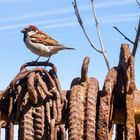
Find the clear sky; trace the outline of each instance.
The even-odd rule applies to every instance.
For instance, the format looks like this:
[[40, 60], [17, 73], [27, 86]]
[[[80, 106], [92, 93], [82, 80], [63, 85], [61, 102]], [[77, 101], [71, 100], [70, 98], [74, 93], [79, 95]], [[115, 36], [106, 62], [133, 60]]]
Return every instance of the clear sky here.
[[[75, 16], [71, 0], [52, 0], [54, 1], [46, 0], [41, 0], [37, 1], [33, 0], [0, 0], [0, 45], [1, 49], [0, 54], [1, 67], [0, 72], [0, 90], [5, 89], [6, 87], [19, 71], [21, 65], [26, 62], [34, 60], [38, 57], [31, 53], [25, 46], [23, 42], [23, 36], [20, 32], [26, 25], [31, 24], [38, 26], [42, 30], [50, 35], [61, 43], [67, 46], [76, 48], [76, 51], [64, 51], [57, 54], [52, 57], [50, 61], [56, 65], [58, 69], [58, 76], [61, 82], [62, 89], [69, 89], [72, 79], [80, 75], [81, 66], [84, 56], [90, 56], [91, 60], [89, 67], [89, 77], [96, 77], [99, 81], [101, 89], [105, 77], [107, 73], [106, 65], [104, 61], [103, 56], [93, 50], [87, 41], [79, 25]], [[120, 34], [113, 29], [113, 26], [117, 26], [120, 30], [133, 40], [135, 39], [135, 35], [136, 33], [135, 28], [138, 24], [140, 12], [137, 4], [135, 0], [95, 0], [95, 6], [100, 25], [100, 29], [109, 62], [111, 67], [118, 65], [118, 61], [119, 57], [121, 43], [128, 43]], [[80, 10], [86, 29], [94, 43], [99, 48], [100, 48], [98, 40], [91, 10], [90, 0], [89, 1], [81, 0], [77, 0]], [[136, 79], [137, 87], [140, 88], [140, 48], [138, 48], [136, 56], [136, 61], [135, 65], [136, 71]], [[46, 57], [39, 60], [46, 60]], [[130, 46], [132, 50], [132, 45], [130, 45]]]

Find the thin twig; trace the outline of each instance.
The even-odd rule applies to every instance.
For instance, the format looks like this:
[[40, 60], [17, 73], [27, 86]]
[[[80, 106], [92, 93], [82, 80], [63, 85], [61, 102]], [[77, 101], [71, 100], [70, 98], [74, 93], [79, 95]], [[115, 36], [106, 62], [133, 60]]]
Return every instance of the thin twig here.
[[136, 1], [139, 6], [140, 9], [140, 2], [137, 0]]
[[76, 0], [73, 0], [72, 2], [75, 12], [75, 14], [78, 20], [78, 22], [82, 29], [87, 39], [90, 44], [97, 52], [102, 53], [102, 51], [97, 48], [96, 47], [91, 40], [87, 34], [87, 32], [85, 30], [82, 19], [81, 18], [80, 14], [78, 9]]
[[117, 27], [113, 26], [113, 28], [119, 32], [124, 38], [125, 39], [127, 40], [134, 45], [134, 42], [131, 40], [118, 29]]
[[138, 45], [140, 38], [140, 19], [139, 21], [137, 33], [135, 39], [134, 46], [132, 52], [132, 54], [135, 58], [137, 47], [138, 49]]
[[[82, 20], [78, 9], [76, 0], [73, 0], [72, 2], [75, 12], [75, 14], [78, 20], [79, 24], [81, 27], [88, 41], [92, 47], [93, 48], [98, 52], [102, 54], [103, 54], [105, 61], [107, 65], [108, 71], [110, 69], [108, 60], [107, 59], [104, 48], [103, 46], [102, 50], [99, 50], [93, 43], [87, 34], [87, 33], [84, 27], [83, 22]], [[102, 42], [103, 41], [99, 42], [102, 43]], [[100, 37], [100, 32], [99, 35]], [[92, 1], [94, 0], [90, 0]]]
[[104, 57], [108, 70], [110, 69], [109, 62], [107, 58], [104, 46], [100, 32], [99, 27], [99, 23], [96, 15], [96, 11], [94, 5], [93, 1], [94, 2], [95, 1], [91, 0], [92, 9], [93, 13], [96, 26], [96, 28], [99, 40], [102, 51], [102, 53]]
[[[137, 28], [135, 28], [136, 34], [138, 32]], [[139, 43], [140, 41], [140, 35], [139, 37]]]

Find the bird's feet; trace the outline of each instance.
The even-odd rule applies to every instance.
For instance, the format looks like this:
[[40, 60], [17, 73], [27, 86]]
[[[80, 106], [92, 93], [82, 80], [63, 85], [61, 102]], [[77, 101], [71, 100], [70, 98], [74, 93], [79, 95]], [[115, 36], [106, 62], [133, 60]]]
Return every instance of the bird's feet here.
[[32, 61], [32, 65], [38, 67], [38, 61], [34, 60], [36, 61]]
[[31, 61], [35, 64], [36, 68], [38, 65], [38, 61], [41, 56], [40, 56], [34, 61]]
[[49, 65], [50, 56], [47, 60], [47, 61], [42, 62], [38, 62], [38, 61], [40, 57], [40, 56], [34, 61], [32, 61], [33, 66], [37, 66], [35, 67], [41, 66], [45, 66], [45, 67]]
[[47, 63], [49, 63], [50, 58], [50, 56], [46, 62]]

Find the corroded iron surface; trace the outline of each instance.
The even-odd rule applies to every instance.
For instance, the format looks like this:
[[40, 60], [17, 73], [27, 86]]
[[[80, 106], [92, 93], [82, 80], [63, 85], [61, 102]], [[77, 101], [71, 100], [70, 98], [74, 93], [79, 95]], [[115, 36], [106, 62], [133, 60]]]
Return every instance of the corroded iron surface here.
[[96, 135], [96, 109], [97, 97], [99, 85], [97, 80], [94, 78], [89, 78], [88, 83], [88, 87], [86, 101], [85, 120], [85, 134], [86, 140], [88, 140], [95, 139]]
[[[29, 62], [21, 66], [20, 71], [10, 83], [5, 90], [0, 90], [0, 129], [5, 127], [5, 140], [14, 140], [14, 125], [19, 125], [18, 136], [18, 140], [66, 140], [67, 138], [70, 140], [111, 140], [114, 132], [115, 131], [116, 140], [132, 140], [139, 139], [140, 135], [140, 131], [138, 123], [140, 122], [139, 115], [140, 110], [139, 107], [138, 100], [139, 93], [135, 86], [134, 63], [134, 59], [129, 50], [129, 45], [123, 44], [121, 47], [120, 58], [118, 66], [110, 69], [105, 79], [102, 90], [99, 90], [99, 84], [97, 79], [88, 77], [88, 73], [89, 57], [85, 57], [81, 70], [81, 77], [75, 78], [72, 82], [70, 90], [62, 90], [61, 85], [57, 76], [57, 70], [54, 64], [43, 62]], [[68, 128], [68, 137], [66, 134]], [[116, 128], [114, 128], [114, 124], [116, 124]], [[30, 69], [29, 66], [33, 66]]]
[[[66, 96], [66, 92], [64, 96], [60, 85], [59, 79], [57, 77], [56, 72], [56, 68], [53, 64], [49, 63], [46, 65], [50, 67], [49, 71], [46, 69], [41, 67], [37, 67], [29, 69], [25, 68], [28, 66], [35, 66], [34, 62], [30, 62], [30, 63], [25, 64], [21, 67], [20, 71], [12, 81], [3, 93], [1, 99], [2, 104], [1, 109], [4, 105], [8, 104], [8, 107], [4, 114], [7, 114], [6, 117], [8, 121], [6, 121], [6, 137], [4, 137], [8, 140], [14, 140], [14, 135], [13, 137], [14, 129], [14, 124], [18, 124], [19, 126], [19, 130], [18, 139], [21, 140], [26, 140], [24, 139], [31, 140], [47, 140], [45, 139], [52, 140], [56, 140], [60, 138], [65, 139], [66, 139], [66, 135], [65, 120], [66, 120], [62, 115], [62, 111], [65, 111], [67, 103]], [[39, 62], [38, 64], [40, 65], [45, 64]]]
[[114, 91], [116, 87], [115, 87], [117, 83], [117, 68], [112, 68], [108, 73], [105, 79], [105, 80], [102, 92], [101, 93], [99, 96], [100, 100], [100, 103], [98, 107], [99, 111], [97, 112], [99, 112], [97, 118], [97, 139], [100, 140], [109, 140], [109, 133], [112, 127], [113, 111], [113, 105], [114, 95]]
[[123, 44], [121, 47], [120, 57], [119, 68], [122, 74], [122, 85], [121, 85], [123, 90], [122, 91], [123, 95], [124, 94], [125, 99], [125, 103], [124, 114], [125, 114], [124, 118], [125, 122], [124, 129], [125, 135], [125, 139], [133, 140], [136, 139], [135, 136], [135, 126], [134, 109], [134, 90], [136, 89], [135, 86], [134, 69], [134, 58], [131, 54], [130, 52], [129, 45], [127, 44]]
[[87, 56], [84, 60], [81, 72], [81, 78], [77, 78], [73, 80], [71, 88], [69, 106], [69, 139], [72, 140], [85, 139], [89, 140], [91, 139], [95, 139], [96, 127], [96, 105], [98, 90], [98, 81], [94, 78], [88, 78], [87, 71], [88, 73], [88, 69], [89, 59]]

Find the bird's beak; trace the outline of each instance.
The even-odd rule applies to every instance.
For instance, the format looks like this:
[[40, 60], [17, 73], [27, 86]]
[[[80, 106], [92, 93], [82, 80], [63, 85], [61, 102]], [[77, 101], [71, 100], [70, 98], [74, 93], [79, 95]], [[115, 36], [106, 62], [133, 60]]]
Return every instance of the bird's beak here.
[[22, 31], [21, 29], [21, 33], [25, 33], [25, 32], [24, 28]]

